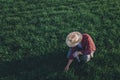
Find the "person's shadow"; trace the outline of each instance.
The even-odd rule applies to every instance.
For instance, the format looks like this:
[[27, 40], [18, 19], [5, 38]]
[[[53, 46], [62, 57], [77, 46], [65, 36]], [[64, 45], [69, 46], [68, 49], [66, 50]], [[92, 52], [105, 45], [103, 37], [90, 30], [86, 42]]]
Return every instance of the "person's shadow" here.
[[[45, 55], [34, 56], [30, 57], [26, 57], [20, 60], [13, 60], [10, 62], [4, 61], [0, 61], [0, 78], [4, 78], [6, 77], [11, 78], [11, 80], [15, 78], [15, 79], [20, 80], [32, 80], [36, 79], [43, 80], [47, 80], [54, 79], [54, 80], [58, 79], [59, 76], [60, 80], [63, 76], [64, 78], [66, 77], [66, 79], [70, 77], [71, 76], [65, 77], [67, 76], [61, 75], [64, 70], [65, 65], [66, 67], [67, 61], [66, 56], [66, 52], [54, 51], [56, 52], [49, 53]], [[80, 62], [79, 64], [77, 61], [78, 60], [74, 61], [70, 69], [73, 68], [75, 69], [75, 75], [78, 75], [80, 77], [81, 75], [85, 75], [83, 73], [87, 74], [86, 73], [86, 68], [85, 70], [86, 65], [85, 67], [86, 64]], [[49, 79], [46, 78], [48, 77]], [[70, 78], [69, 80], [71, 80]]]
[[59, 52], [57, 53], [50, 53], [46, 55], [28, 57], [24, 58], [21, 60], [16, 60], [9, 62], [0, 61], [0, 78], [3, 77], [12, 76], [14, 75], [22, 79], [25, 79], [23, 78], [28, 77], [29, 79], [29, 76], [31, 80], [33, 76], [34, 79], [35, 76], [39, 76], [40, 79], [44, 78], [43, 79], [49, 74], [53, 72], [63, 71], [64, 69], [65, 63], [66, 65], [66, 61], [65, 54], [63, 53], [59, 53]]

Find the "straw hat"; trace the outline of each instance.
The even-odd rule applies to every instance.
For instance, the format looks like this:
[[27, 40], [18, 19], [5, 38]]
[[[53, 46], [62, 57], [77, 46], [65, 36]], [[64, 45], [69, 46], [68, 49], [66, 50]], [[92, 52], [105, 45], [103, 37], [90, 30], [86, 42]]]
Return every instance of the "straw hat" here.
[[78, 32], [72, 32], [68, 34], [66, 38], [66, 44], [70, 47], [74, 47], [80, 43], [82, 39], [82, 34]]

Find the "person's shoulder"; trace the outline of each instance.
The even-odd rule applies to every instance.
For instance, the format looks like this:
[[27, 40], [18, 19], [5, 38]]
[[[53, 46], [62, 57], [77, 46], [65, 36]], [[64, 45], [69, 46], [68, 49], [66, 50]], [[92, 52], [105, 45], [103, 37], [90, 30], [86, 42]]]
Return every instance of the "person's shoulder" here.
[[82, 34], [83, 36], [83, 37], [87, 38], [91, 36], [87, 33]]

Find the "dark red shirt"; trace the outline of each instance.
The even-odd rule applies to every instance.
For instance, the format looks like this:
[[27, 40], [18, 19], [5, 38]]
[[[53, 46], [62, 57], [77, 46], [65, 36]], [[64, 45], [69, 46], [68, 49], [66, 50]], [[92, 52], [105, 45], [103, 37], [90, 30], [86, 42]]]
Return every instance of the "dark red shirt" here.
[[74, 57], [73, 58], [73, 53], [76, 51], [81, 51], [83, 55], [87, 55], [91, 53], [91, 51], [96, 51], [96, 47], [93, 40], [89, 34], [82, 34], [83, 37], [81, 43], [80, 41], [82, 48], [83, 49], [79, 49], [76, 45], [76, 47], [73, 47], [71, 48], [72, 52], [71, 50], [71, 54], [69, 58], [69, 59], [73, 59]]

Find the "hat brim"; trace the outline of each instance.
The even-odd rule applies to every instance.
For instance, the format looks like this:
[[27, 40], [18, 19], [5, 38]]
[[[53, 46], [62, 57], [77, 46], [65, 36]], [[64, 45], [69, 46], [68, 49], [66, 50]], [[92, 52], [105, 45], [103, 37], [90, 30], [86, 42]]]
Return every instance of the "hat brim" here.
[[80, 33], [76, 35], [79, 37], [79, 38], [77, 42], [73, 43], [71, 43], [68, 39], [67, 37], [66, 39], [66, 44], [70, 47], [75, 47], [76, 46], [81, 42], [82, 38], [82, 34]]

